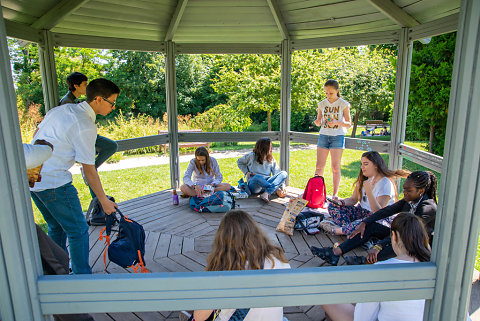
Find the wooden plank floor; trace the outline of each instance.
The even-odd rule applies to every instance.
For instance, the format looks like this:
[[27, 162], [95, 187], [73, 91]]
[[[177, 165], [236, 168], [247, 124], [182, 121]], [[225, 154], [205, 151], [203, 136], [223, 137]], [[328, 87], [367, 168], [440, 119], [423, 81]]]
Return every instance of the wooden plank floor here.
[[[161, 191], [156, 193], [119, 203], [122, 212], [143, 225], [146, 233], [146, 248], [145, 259], [147, 268], [153, 272], [200, 271], [205, 269], [207, 255], [211, 249], [213, 238], [223, 214], [217, 213], [196, 213], [188, 208], [188, 199], [180, 199], [179, 207], [172, 204], [172, 193], [168, 191]], [[239, 208], [251, 214], [274, 244], [283, 248], [292, 268], [316, 267], [324, 265], [323, 260], [312, 255], [309, 248], [313, 245], [318, 247], [331, 246], [334, 242], [343, 241], [342, 237], [326, 235], [322, 233], [315, 235], [306, 235], [297, 231], [291, 236], [275, 231], [285, 208], [284, 204], [304, 191], [289, 186], [287, 198], [274, 198], [268, 204], [256, 197], [236, 201]], [[161, 312], [123, 313], [116, 313], [94, 314], [95, 320], [105, 321], [117, 320], [121, 321], [136, 320], [178, 320], [178, 311], [162, 311]], [[104, 273], [103, 254], [105, 242], [97, 240], [102, 227], [90, 227], [90, 263], [92, 267], [93, 273]], [[325, 315], [320, 306], [284, 307], [285, 317], [291, 321], [318, 321], [325, 320]], [[132, 273], [131, 269], [124, 269], [108, 261], [108, 256], [106, 261], [108, 273]], [[366, 251], [356, 249], [353, 254], [363, 255]], [[338, 265], [346, 264], [342, 257]]]

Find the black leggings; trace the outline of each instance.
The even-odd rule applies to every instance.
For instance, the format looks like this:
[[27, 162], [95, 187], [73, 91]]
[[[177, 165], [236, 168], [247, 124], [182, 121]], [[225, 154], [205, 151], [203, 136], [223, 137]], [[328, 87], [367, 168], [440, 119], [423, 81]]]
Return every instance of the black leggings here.
[[[364, 232], [363, 239], [359, 233], [353, 239], [348, 239], [344, 242], [339, 245], [341, 249], [343, 254], [345, 254], [353, 249], [359, 247], [371, 239], [369, 238], [375, 237], [379, 239], [383, 239], [390, 236], [390, 228], [378, 223], [373, 223], [367, 225]], [[391, 246], [387, 246], [385, 250], [389, 247], [391, 250]], [[384, 251], [382, 250], [379, 254]]]

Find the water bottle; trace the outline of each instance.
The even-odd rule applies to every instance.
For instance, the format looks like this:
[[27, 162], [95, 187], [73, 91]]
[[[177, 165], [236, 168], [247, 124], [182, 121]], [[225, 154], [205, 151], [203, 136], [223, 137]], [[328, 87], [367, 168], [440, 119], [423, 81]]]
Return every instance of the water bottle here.
[[179, 199], [176, 189], [174, 189], [173, 192], [173, 205], [179, 205]]

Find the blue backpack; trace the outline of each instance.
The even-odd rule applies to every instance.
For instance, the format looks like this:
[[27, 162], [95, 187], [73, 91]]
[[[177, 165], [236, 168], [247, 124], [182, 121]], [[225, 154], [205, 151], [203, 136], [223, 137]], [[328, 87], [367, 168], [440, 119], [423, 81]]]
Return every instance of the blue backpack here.
[[190, 198], [190, 208], [195, 211], [200, 212], [213, 212], [218, 213], [227, 212], [230, 210], [235, 208], [235, 200], [231, 193], [223, 191], [219, 191], [206, 198], [200, 198], [195, 196]]
[[[107, 245], [104, 254], [104, 263], [106, 263], [106, 252], [108, 251], [109, 260], [124, 268], [132, 267], [135, 273], [139, 272], [146, 273], [150, 272], [145, 267], [145, 262], [144, 258], [145, 250], [145, 233], [143, 227], [138, 223], [125, 216], [117, 209], [118, 214], [120, 215], [119, 228], [116, 239], [110, 244], [110, 240], [111, 228], [117, 218], [113, 215], [107, 215], [106, 220], [106, 227], [100, 232], [100, 241], [104, 238]], [[105, 236], [102, 235], [103, 230], [105, 230]]]

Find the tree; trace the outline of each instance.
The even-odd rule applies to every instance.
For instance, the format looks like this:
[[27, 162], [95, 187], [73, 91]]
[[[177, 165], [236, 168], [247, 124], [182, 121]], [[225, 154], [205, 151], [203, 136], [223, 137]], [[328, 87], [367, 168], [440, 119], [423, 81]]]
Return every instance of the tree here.
[[165, 76], [165, 56], [161, 53], [153, 52], [127, 51], [113, 50], [108, 54], [107, 77], [114, 82], [120, 87], [121, 92], [117, 100], [117, 112], [111, 114], [110, 118], [114, 118], [116, 114], [120, 111], [127, 116], [134, 116], [140, 114], [146, 114], [155, 117], [161, 117], [166, 111]]
[[407, 134], [416, 138], [429, 140], [429, 151], [443, 156], [444, 143], [452, 74], [455, 48], [456, 32], [431, 38], [431, 43], [425, 44], [415, 41], [412, 62], [409, 102], [409, 108], [407, 118], [408, 129]]
[[[44, 106], [42, 86], [39, 64], [38, 48], [36, 44], [30, 43], [26, 44], [14, 39], [9, 39], [9, 43], [10, 57], [13, 64], [14, 79], [15, 81], [18, 107], [26, 110], [31, 104], [40, 104], [44, 114]], [[57, 80], [59, 84], [59, 92], [62, 96], [68, 91], [66, 83], [66, 78], [71, 72], [76, 71], [86, 74], [89, 79], [93, 79], [102, 75], [104, 68], [103, 64], [104, 58], [103, 51], [95, 49], [81, 48], [55, 47], [54, 50], [57, 76]]]
[[332, 78], [335, 77], [340, 84], [340, 90], [345, 99], [351, 103], [351, 112], [353, 116], [353, 128], [351, 137], [355, 137], [356, 130], [359, 121], [363, 115], [371, 117], [379, 111], [385, 114], [390, 113], [393, 102], [393, 93], [389, 86], [389, 82], [394, 76], [394, 69], [389, 58], [391, 57], [391, 52], [386, 52], [378, 48], [364, 47], [357, 47], [353, 48], [343, 48], [337, 49], [333, 52], [329, 50], [327, 55], [333, 55], [337, 63], [328, 71]]
[[44, 107], [43, 95], [39, 65], [38, 50], [37, 45], [32, 43], [25, 45], [23, 45], [17, 40], [9, 38], [8, 40], [10, 56], [13, 72], [14, 81], [16, 86], [17, 104], [19, 108], [26, 112], [29, 106], [33, 104], [37, 104], [42, 105], [42, 111]]
[[253, 112], [265, 111], [267, 115], [268, 130], [271, 131], [271, 116], [273, 111], [279, 109], [280, 103], [280, 60], [278, 56], [272, 55], [227, 55], [223, 61], [224, 64], [218, 75], [213, 81], [212, 85], [217, 93], [228, 96], [228, 100], [227, 104], [245, 117], [249, 117]]

